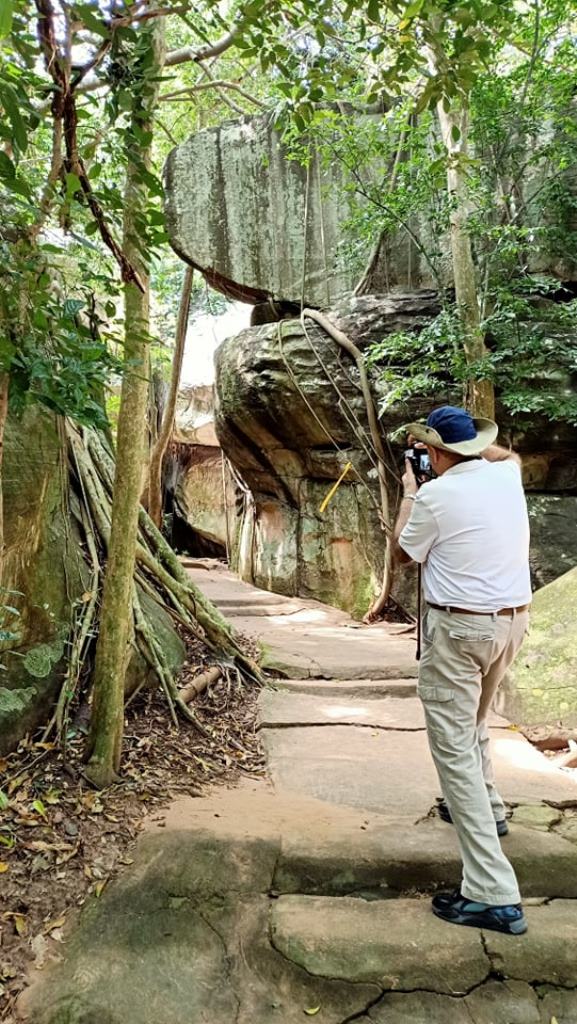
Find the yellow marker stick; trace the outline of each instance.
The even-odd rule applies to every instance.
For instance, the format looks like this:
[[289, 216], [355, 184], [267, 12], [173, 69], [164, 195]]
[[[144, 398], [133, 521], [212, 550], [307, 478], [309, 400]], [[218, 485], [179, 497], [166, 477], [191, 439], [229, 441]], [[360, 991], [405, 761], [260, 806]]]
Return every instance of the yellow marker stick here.
[[326, 509], [330, 501], [331, 501], [339, 486], [349, 471], [352, 467], [352, 463], [348, 461], [340, 476], [324, 499], [319, 508], [319, 512], [322, 514]]

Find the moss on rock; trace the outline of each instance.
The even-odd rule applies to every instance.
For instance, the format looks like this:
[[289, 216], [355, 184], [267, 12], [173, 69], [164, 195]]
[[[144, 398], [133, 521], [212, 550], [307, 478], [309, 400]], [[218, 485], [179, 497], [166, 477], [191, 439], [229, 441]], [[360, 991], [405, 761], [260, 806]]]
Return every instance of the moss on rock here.
[[561, 722], [566, 726], [577, 726], [577, 569], [576, 567], [535, 593], [532, 609], [530, 630], [523, 647], [508, 675], [500, 694], [500, 707], [509, 718], [523, 725]]

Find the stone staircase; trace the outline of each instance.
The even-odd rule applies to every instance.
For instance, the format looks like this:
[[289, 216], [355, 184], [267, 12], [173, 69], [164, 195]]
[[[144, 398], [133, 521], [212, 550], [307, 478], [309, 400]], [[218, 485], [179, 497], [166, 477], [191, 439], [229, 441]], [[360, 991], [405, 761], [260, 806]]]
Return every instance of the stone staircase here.
[[[511, 832], [502, 842], [519, 875], [530, 931], [521, 938], [448, 925], [431, 915], [430, 894], [460, 882], [460, 862], [455, 832], [434, 814], [437, 785], [415, 688], [412, 639], [395, 629], [358, 629], [333, 610], [272, 595], [270, 604], [235, 581], [231, 592], [220, 572], [196, 580], [222, 608], [230, 600], [245, 631], [265, 638], [272, 657], [295, 677], [273, 679], [260, 695], [259, 727], [269, 766], [268, 779], [227, 790], [220, 787], [203, 799], [181, 798], [171, 805], [163, 822], [151, 822], [129, 870], [86, 911], [67, 948], [66, 961], [30, 989], [23, 1010], [37, 1024], [299, 1024], [309, 1016], [327, 1024], [577, 1024], [577, 787], [571, 774], [558, 771], [504, 720], [494, 715], [491, 723], [498, 780], [511, 810]], [[311, 673], [294, 672], [306, 660]]]

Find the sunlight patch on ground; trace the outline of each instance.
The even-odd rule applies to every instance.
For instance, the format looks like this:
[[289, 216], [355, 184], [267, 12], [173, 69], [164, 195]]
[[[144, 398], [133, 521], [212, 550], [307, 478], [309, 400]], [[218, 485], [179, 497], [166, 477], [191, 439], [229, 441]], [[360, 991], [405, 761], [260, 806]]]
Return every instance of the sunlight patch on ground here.
[[520, 770], [524, 770], [543, 773], [549, 773], [559, 771], [556, 767], [550, 763], [544, 755], [533, 747], [516, 738], [493, 738], [493, 749], [498, 756]]
[[292, 613], [281, 615], [275, 615], [267, 616], [268, 621], [278, 625], [294, 624], [296, 622], [301, 622], [316, 623], [326, 621], [329, 617], [326, 612], [318, 609], [303, 609]]
[[367, 717], [369, 713], [368, 709], [364, 707], [353, 707], [349, 705], [327, 705], [322, 708], [322, 712], [328, 718], [335, 719], [355, 717]]

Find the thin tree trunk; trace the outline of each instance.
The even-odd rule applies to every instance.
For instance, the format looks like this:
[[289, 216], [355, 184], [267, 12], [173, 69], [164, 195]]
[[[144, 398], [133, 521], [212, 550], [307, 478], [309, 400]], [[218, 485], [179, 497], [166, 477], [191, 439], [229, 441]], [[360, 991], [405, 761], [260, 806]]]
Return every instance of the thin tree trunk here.
[[161, 527], [162, 511], [162, 465], [173, 427], [184, 353], [194, 274], [193, 268], [187, 266], [184, 273], [177, 323], [169, 392], [158, 437], [151, 453], [149, 469], [148, 504], [149, 515], [157, 527]]
[[[470, 236], [467, 228], [468, 200], [465, 161], [467, 155], [468, 109], [462, 104], [447, 111], [441, 101], [437, 108], [442, 137], [447, 153], [447, 187], [451, 204], [450, 225], [452, 258], [456, 300], [463, 328], [465, 356], [469, 365], [489, 355], [481, 328], [480, 311], [475, 269]], [[473, 415], [494, 418], [495, 408], [494, 389], [491, 381], [469, 379], [467, 383], [465, 400], [467, 407]]]
[[0, 375], [0, 586], [2, 585], [4, 578], [5, 544], [4, 531], [4, 503], [3, 470], [4, 440], [8, 408], [10, 377], [9, 373], [5, 372]]
[[[87, 775], [99, 788], [108, 785], [114, 780], [120, 764], [124, 717], [124, 682], [132, 638], [132, 602], [139, 509], [143, 467], [148, 394], [149, 336], [149, 292], [146, 247], [139, 235], [139, 228], [146, 211], [148, 191], [140, 170], [141, 165], [128, 154], [124, 203], [124, 229], [123, 250], [145, 287], [142, 291], [133, 280], [125, 284], [125, 372], [123, 377], [117, 435], [117, 445], [109, 551], [104, 580], [99, 636], [96, 648], [91, 725], [87, 746], [88, 762]], [[152, 139], [152, 122], [158, 94], [158, 84], [164, 61], [164, 18], [159, 18], [141, 29], [143, 44], [146, 37], [148, 45], [142, 47], [139, 66], [135, 67], [132, 124], [141, 139], [143, 132]], [[148, 167], [151, 161], [151, 141], [145, 148], [134, 139], [138, 160]]]

